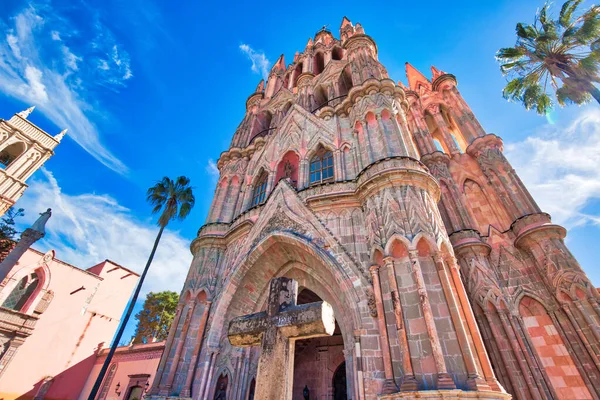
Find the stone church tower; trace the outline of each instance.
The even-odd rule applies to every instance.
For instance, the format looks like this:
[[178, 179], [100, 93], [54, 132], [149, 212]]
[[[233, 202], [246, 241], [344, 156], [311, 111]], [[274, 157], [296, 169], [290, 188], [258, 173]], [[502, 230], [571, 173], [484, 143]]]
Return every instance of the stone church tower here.
[[597, 399], [600, 395], [600, 311], [597, 292], [563, 242], [565, 229], [555, 224], [539, 208], [502, 153], [502, 139], [485, 132], [458, 91], [456, 78], [433, 67], [431, 80], [407, 63], [408, 87], [392, 81], [378, 59], [378, 48], [361, 26], [343, 18], [339, 41], [327, 29], [318, 32], [288, 66], [281, 55], [271, 70], [266, 86], [262, 80], [246, 102], [246, 114], [234, 135], [230, 148], [219, 157], [220, 178], [207, 221], [190, 247], [194, 257], [150, 396], [154, 399], [174, 398], [250, 400], [254, 395], [259, 348], [233, 348], [227, 339], [228, 322], [235, 317], [265, 310], [269, 280], [283, 275], [299, 282], [298, 304], [323, 300], [332, 305], [337, 320], [334, 336], [295, 341], [293, 399], [302, 399], [305, 387], [313, 399], [394, 399], [414, 397], [417, 391], [428, 391], [427, 398], [508, 399], [510, 394], [517, 399]]
[[54, 149], [60, 142], [66, 133], [66, 129], [55, 136], [51, 136], [28, 120], [28, 118], [34, 107], [16, 114], [8, 120], [0, 119], [0, 217], [11, 207], [16, 203], [28, 186], [25, 182], [37, 170], [54, 154]]

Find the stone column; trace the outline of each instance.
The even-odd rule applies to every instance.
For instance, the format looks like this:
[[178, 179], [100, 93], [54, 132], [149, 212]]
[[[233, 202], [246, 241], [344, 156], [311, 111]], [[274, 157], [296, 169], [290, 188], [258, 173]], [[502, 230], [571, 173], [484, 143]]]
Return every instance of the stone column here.
[[209, 349], [207, 356], [207, 361], [206, 366], [203, 372], [200, 384], [200, 387], [197, 399], [203, 399], [207, 398], [204, 393], [208, 394], [208, 389], [209, 383], [212, 377], [215, 361], [218, 349]]
[[404, 114], [397, 112], [391, 115], [392, 125], [396, 130], [399, 138], [401, 155], [412, 157], [416, 159], [418, 158], [417, 154], [412, 141], [408, 135], [410, 135], [410, 131], [406, 125], [406, 121], [404, 121], [404, 125], [400, 125], [396, 117], [404, 118]]
[[461, 303], [463, 314], [465, 317], [479, 360], [486, 381], [492, 390], [504, 392], [504, 390], [496, 378], [481, 335], [476, 322], [472, 307], [469, 300], [463, 283], [460, 277], [459, 268], [454, 257], [448, 257], [447, 262], [450, 267], [451, 276], [458, 295], [459, 301]]
[[170, 395], [170, 394], [176, 371], [178, 367], [180, 355], [184, 345], [187, 337], [187, 333], [194, 311], [196, 304], [195, 299], [189, 307], [185, 318], [177, 345], [174, 357], [173, 358], [165, 386], [159, 390], [159, 394], [162, 395]]
[[148, 395], [157, 395], [159, 392], [159, 388], [161, 385], [162, 378], [164, 373], [165, 365], [169, 356], [175, 334], [180, 320], [183, 307], [183, 303], [179, 303], [176, 309], [176, 313], [174, 318], [166, 341], [165, 346], [157, 371], [152, 387]]
[[397, 392], [398, 388], [396, 386], [394, 379], [387, 329], [385, 318], [385, 314], [379, 277], [380, 265], [374, 265], [370, 267], [370, 271], [373, 282], [373, 288], [375, 297], [377, 313], [377, 321], [380, 333], [380, 346], [383, 360], [385, 377], [382, 394], [389, 394]]
[[404, 375], [403, 381], [400, 387], [400, 391], [414, 391], [418, 390], [418, 384], [415, 378], [411, 360], [410, 350], [408, 344], [408, 340], [399, 292], [395, 269], [392, 257], [387, 257], [383, 259], [388, 273], [388, 279], [390, 287], [393, 307], [396, 321], [396, 325]]
[[600, 342], [600, 335], [599, 328], [595, 321], [593, 320], [585, 309], [581, 301], [575, 301], [572, 303], [574, 303], [576, 307], [579, 311], [590, 328], [596, 340]]
[[519, 347], [518, 341], [512, 328], [508, 322], [506, 316], [502, 310], [498, 310], [498, 315], [500, 320], [508, 341], [513, 351], [515, 357], [523, 374], [524, 379], [532, 396], [533, 399], [538, 400], [542, 400], [541, 394], [536, 384], [532, 378], [533, 373], [530, 374], [530, 369], [526, 359], [523, 361], [525, 357], [520, 346]]
[[354, 334], [354, 340], [355, 346], [354, 345], [355, 354], [355, 362], [357, 374], [356, 374], [358, 398], [360, 400], [364, 400], [365, 396], [364, 387], [364, 382], [361, 351], [360, 334], [357, 330]]
[[449, 130], [448, 126], [442, 116], [439, 110], [432, 115], [441, 132], [446, 145], [451, 155], [458, 154], [460, 152]]
[[570, 322], [577, 335], [583, 344], [594, 363], [600, 370], [600, 361], [597, 356], [588, 339], [582, 331], [580, 326], [572, 312], [570, 305], [567, 303], [563, 303], [562, 307]]
[[477, 365], [473, 355], [465, 327], [464, 327], [457, 300], [442, 258], [441, 254], [435, 253], [434, 259], [442, 287], [449, 309], [451, 317], [457, 336], [467, 371], [468, 377], [467, 384], [471, 390], [486, 391], [491, 390], [488, 384], [481, 377], [477, 368]]
[[437, 389], [455, 389], [456, 386], [447, 371], [443, 354], [431, 308], [418, 256], [418, 250], [409, 250], [409, 256], [413, 273], [415, 279], [426, 326], [432, 349], [438, 375], [437, 382]]
[[27, 250], [34, 243], [45, 236], [45, 225], [51, 216], [51, 210], [49, 207], [46, 212], [40, 214], [40, 216], [33, 225], [22, 233], [19, 242], [0, 264], [0, 285], [8, 275], [12, 269]]
[[381, 115], [382, 114], [378, 113], [374, 115], [376, 115], [376, 119], [377, 123], [375, 125], [375, 129], [377, 134], [380, 138], [382, 142], [383, 154], [388, 157], [393, 155], [392, 152], [390, 144], [387, 139], [387, 136], [383, 127], [383, 123], [381, 119]]
[[205, 332], [206, 323], [209, 315], [209, 311], [212, 303], [209, 301], [204, 302], [204, 307], [197, 335], [196, 343], [193, 351], [189, 369], [188, 369], [184, 387], [180, 395], [182, 397], [189, 397], [191, 393], [191, 389], [194, 372], [195, 367], [197, 362]]

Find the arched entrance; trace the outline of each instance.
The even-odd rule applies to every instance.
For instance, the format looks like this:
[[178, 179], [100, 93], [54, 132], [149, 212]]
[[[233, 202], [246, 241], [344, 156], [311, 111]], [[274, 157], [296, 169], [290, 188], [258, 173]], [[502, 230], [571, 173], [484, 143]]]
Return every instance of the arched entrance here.
[[[335, 366], [339, 365], [339, 360], [344, 358], [343, 352], [344, 346], [344, 342], [339, 325], [336, 322], [336, 327], [333, 336], [329, 337], [321, 337], [302, 340], [297, 340], [295, 344], [294, 374], [293, 389], [293, 399], [302, 399], [305, 387], [308, 387], [310, 394], [310, 398], [330, 398], [334, 391], [334, 386], [332, 385]], [[298, 304], [307, 304], [322, 301], [320, 297], [312, 291], [306, 288], [300, 288], [298, 298]]]
[[[363, 279], [355, 274], [349, 262], [342, 266], [326, 252], [301, 238], [279, 232], [263, 239], [236, 269], [233, 273], [224, 291], [232, 294], [216, 307], [209, 340], [214, 341], [225, 337], [228, 324], [232, 318], [266, 310], [270, 280], [276, 277], [287, 277], [297, 281], [299, 288], [299, 304], [323, 300], [332, 305], [336, 320], [336, 329], [332, 338], [318, 338], [296, 342], [298, 358], [294, 364], [301, 368], [300, 356], [304, 350], [310, 348], [314, 357], [313, 367], [306, 370], [310, 376], [303, 376], [311, 383], [299, 382], [297, 373], [292, 386], [293, 398], [303, 399], [302, 391], [307, 385], [311, 393], [310, 398], [333, 397], [333, 374], [338, 366], [346, 360], [350, 366], [347, 393], [353, 393], [354, 387], [353, 381], [355, 372], [352, 367], [351, 348], [346, 353], [351, 358], [344, 360], [344, 344], [353, 343], [353, 333], [360, 321], [360, 313], [358, 309], [360, 298], [356, 288], [361, 286], [352, 283], [357, 279]], [[234, 350], [229, 346], [225, 346], [215, 360], [216, 365], [222, 365]], [[259, 351], [252, 351], [248, 364], [257, 366]], [[250, 378], [242, 389], [249, 394]], [[256, 367], [246, 372], [251, 376], [256, 373]]]
[[222, 373], [217, 381], [217, 382], [215, 390], [214, 400], [226, 400], [227, 398], [228, 380], [228, 376], [223, 374]]
[[334, 392], [333, 399], [336, 400], [347, 400], [347, 393], [346, 370], [346, 365], [345, 361], [339, 365], [334, 374], [332, 384]]

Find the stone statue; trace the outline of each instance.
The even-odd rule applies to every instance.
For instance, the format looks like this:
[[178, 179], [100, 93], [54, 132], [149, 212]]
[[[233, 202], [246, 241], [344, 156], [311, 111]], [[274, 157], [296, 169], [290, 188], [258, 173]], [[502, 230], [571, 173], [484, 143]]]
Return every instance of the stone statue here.
[[44, 213], [40, 213], [40, 216], [36, 221], [31, 227], [31, 229], [39, 232], [43, 234], [45, 234], [45, 225], [51, 216], [52, 215], [51, 208], [48, 208]]
[[310, 393], [308, 388], [306, 384], [305, 387], [303, 391], [303, 396], [305, 400], [309, 400]]

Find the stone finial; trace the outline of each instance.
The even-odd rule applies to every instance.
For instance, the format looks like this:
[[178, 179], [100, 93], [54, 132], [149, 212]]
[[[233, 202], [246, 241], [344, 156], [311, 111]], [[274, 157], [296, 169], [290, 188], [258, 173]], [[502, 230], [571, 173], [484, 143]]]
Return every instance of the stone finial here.
[[40, 213], [40, 216], [36, 221], [31, 227], [30, 229], [34, 230], [43, 234], [45, 234], [45, 226], [48, 220], [51, 216], [52, 215], [51, 208], [48, 208], [44, 213]]
[[431, 66], [432, 78], [432, 80], [434, 80], [438, 78], [439, 76], [447, 74], [443, 71], [438, 69], [434, 66]]
[[273, 66], [271, 70], [271, 74], [278, 71], [283, 71], [284, 73], [286, 69], [284, 57], [284, 54], [281, 54], [277, 61]]
[[63, 139], [68, 130], [69, 129], [65, 129], [60, 132], [60, 133], [55, 136], [54, 137], [55, 140], [60, 141]]
[[264, 91], [265, 85], [264, 79], [262, 79], [259, 83], [256, 88], [255, 93], [262, 93]]
[[313, 43], [313, 39], [311, 38], [309, 38], [309, 39], [306, 46], [305, 51], [310, 49], [311, 46], [312, 48]]
[[25, 119], [27, 119], [27, 118], [35, 108], [35, 106], [32, 106], [27, 109], [16, 114]]
[[431, 82], [418, 70], [413, 66], [410, 63], [406, 62], [406, 74], [408, 81], [410, 89], [416, 91], [420, 85], [424, 86], [431, 89]]

